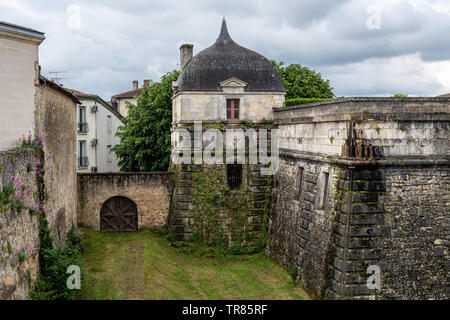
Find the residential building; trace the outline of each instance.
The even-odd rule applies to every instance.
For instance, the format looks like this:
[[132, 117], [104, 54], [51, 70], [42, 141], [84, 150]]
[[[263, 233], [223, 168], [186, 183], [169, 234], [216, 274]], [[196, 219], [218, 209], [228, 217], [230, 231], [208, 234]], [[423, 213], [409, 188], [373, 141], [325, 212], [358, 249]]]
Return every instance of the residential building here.
[[38, 50], [40, 45], [45, 38], [44, 33], [28, 28], [0, 21], [0, 115], [0, 150], [7, 150], [14, 146], [18, 138], [29, 131], [34, 131], [35, 126], [34, 117], [35, 105], [34, 100], [36, 92], [36, 87], [39, 83]]
[[123, 125], [122, 117], [112, 106], [97, 95], [84, 93], [76, 90], [69, 90], [82, 102], [78, 108], [77, 123], [77, 172], [119, 172], [118, 160], [115, 154], [111, 150], [114, 146], [120, 143], [120, 138], [115, 135], [119, 126]]
[[[126, 117], [128, 113], [127, 102], [136, 105], [136, 97], [141, 95], [143, 87], [139, 88], [139, 83], [136, 79], [133, 82], [133, 89], [129, 91], [117, 94], [111, 97], [111, 101], [112, 107], [120, 113], [124, 117]], [[144, 80], [144, 86], [148, 86], [150, 84], [150, 80]]]

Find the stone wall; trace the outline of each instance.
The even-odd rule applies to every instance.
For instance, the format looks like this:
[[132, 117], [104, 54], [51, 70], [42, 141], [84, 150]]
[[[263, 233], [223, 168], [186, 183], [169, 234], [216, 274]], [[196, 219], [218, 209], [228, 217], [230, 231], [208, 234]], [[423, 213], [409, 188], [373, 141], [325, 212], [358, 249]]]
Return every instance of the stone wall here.
[[291, 155], [282, 155], [280, 161], [280, 167], [275, 179], [273, 212], [269, 220], [269, 240], [267, 253], [287, 268], [300, 267], [302, 281], [307, 284], [311, 292], [316, 296], [320, 296], [326, 288], [327, 274], [327, 262], [331, 241], [333, 214], [333, 199], [335, 195], [334, 187], [338, 168], [330, 165]]
[[82, 173], [78, 174], [78, 225], [100, 231], [100, 211], [105, 201], [115, 196], [121, 196], [129, 198], [137, 205], [138, 215], [138, 228], [142, 229], [150, 227], [162, 227], [167, 225], [170, 202], [170, 193], [171, 175], [166, 172], [156, 172], [152, 173]]
[[[8, 206], [0, 207], [0, 228], [1, 232], [0, 241], [0, 300], [9, 299], [27, 299], [28, 295], [29, 285], [28, 279], [33, 282], [36, 278], [39, 264], [38, 259], [38, 255], [40, 246], [39, 231], [39, 220], [38, 216], [31, 216], [28, 210], [14, 211]], [[34, 172], [28, 172], [27, 167], [28, 163], [33, 163], [33, 158], [35, 154], [34, 150], [24, 150], [20, 151], [8, 151], [0, 152], [0, 193], [3, 189], [3, 187], [9, 183], [11, 177], [19, 177], [22, 182], [24, 182], [36, 192], [37, 188], [36, 176]], [[21, 252], [26, 252], [28, 256], [22, 262], [19, 256]]]
[[[275, 178], [276, 198], [269, 225], [270, 233], [267, 254], [289, 268], [298, 266], [302, 281], [315, 296], [338, 299], [448, 299], [448, 239], [450, 203], [449, 158], [450, 145], [449, 118], [450, 100], [431, 98], [391, 99], [381, 98], [355, 98], [275, 110], [275, 120], [280, 130], [280, 170]], [[381, 271], [381, 288], [376, 290], [367, 288], [367, 267], [377, 265]], [[328, 172], [328, 186], [321, 176]]]
[[229, 244], [241, 247], [257, 247], [263, 239], [263, 233], [266, 223], [272, 192], [272, 177], [261, 175], [261, 165], [247, 163], [242, 165], [242, 184], [232, 191], [227, 185], [227, 165], [179, 165], [173, 166], [175, 184], [171, 207], [170, 228], [176, 240], [191, 240], [195, 232], [199, 232], [205, 241], [214, 241], [219, 236], [223, 236]]
[[48, 196], [48, 206], [51, 210], [47, 217], [52, 234], [55, 240], [62, 244], [66, 239], [66, 235], [72, 226], [77, 224], [76, 213], [76, 190], [77, 186], [75, 161], [76, 147], [76, 131], [77, 105], [75, 100], [60, 87], [56, 87], [54, 83], [45, 81], [41, 81], [41, 85], [38, 87], [35, 99], [36, 107], [35, 115], [36, 129], [36, 134], [43, 133], [45, 140], [45, 145], [44, 150], [46, 157], [51, 156], [46, 159], [45, 185]]
[[423, 299], [448, 299], [450, 295], [448, 284], [449, 276], [449, 249], [450, 211], [450, 166], [439, 166], [435, 165], [426, 167], [400, 165], [395, 167], [389, 167], [384, 170], [384, 179], [386, 183], [386, 194], [382, 195], [385, 211], [385, 224], [389, 232], [389, 236], [383, 239], [384, 254], [382, 262], [390, 265], [391, 271], [384, 274], [382, 280], [382, 295], [387, 298], [395, 298], [411, 297]]

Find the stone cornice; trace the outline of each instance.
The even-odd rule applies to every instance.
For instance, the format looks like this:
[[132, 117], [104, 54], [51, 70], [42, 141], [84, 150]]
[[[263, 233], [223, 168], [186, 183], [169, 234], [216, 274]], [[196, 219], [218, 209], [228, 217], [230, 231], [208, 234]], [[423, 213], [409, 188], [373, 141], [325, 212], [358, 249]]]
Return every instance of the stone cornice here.
[[[29, 43], [37, 45], [41, 44], [42, 42], [45, 38], [43, 34], [39, 35], [38, 33], [34, 34], [30, 32], [26, 33], [24, 33], [17, 31], [13, 29], [6, 29], [0, 28], [0, 37], [4, 37], [10, 39], [22, 42]], [[0, 23], [0, 27], [2, 26]]]
[[348, 158], [337, 156], [328, 157], [323, 155], [315, 154], [280, 148], [280, 157], [296, 158], [305, 160], [316, 161], [332, 165], [362, 167], [384, 167], [407, 166], [450, 166], [450, 157], [423, 157], [411, 158], [393, 157], [389, 159], [366, 159]]

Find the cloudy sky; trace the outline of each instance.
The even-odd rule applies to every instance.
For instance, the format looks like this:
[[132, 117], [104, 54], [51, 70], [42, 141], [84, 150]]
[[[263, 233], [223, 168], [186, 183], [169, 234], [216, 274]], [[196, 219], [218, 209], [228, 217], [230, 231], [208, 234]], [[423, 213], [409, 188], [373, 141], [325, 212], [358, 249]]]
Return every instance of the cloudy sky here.
[[384, 96], [400, 93], [423, 96], [433, 96], [450, 92], [450, 1], [444, 0], [244, 0], [211, 1], [203, 0], [178, 1], [161, 0], [0, 0], [0, 19], [46, 32], [46, 39], [40, 47], [40, 62], [44, 75], [51, 76], [50, 71], [66, 71], [60, 75], [65, 86], [89, 93], [96, 93], [108, 101], [113, 94], [131, 90], [133, 80], [158, 79], [161, 75], [178, 67], [180, 44], [194, 43], [194, 54], [212, 44], [218, 36], [222, 17], [226, 17], [230, 34], [236, 42], [269, 58], [288, 63], [299, 63], [314, 69], [330, 80], [336, 96]]

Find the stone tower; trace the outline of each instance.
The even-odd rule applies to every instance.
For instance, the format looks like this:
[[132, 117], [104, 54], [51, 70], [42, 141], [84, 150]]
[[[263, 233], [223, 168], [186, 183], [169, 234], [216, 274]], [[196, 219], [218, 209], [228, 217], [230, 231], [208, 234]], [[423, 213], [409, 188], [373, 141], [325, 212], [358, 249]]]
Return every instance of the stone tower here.
[[[258, 152], [264, 137], [270, 150], [271, 129], [273, 128], [273, 108], [283, 106], [285, 91], [280, 75], [270, 61], [261, 55], [237, 44], [230, 36], [224, 18], [219, 36], [214, 44], [192, 57], [193, 45], [182, 45], [180, 49], [181, 71], [177, 81], [173, 83], [173, 98], [172, 169], [175, 173], [175, 184], [170, 221], [171, 230], [176, 239], [185, 240], [193, 238], [210, 243], [220, 241], [235, 249], [259, 246], [264, 242], [266, 221], [270, 203], [272, 180], [271, 175], [261, 174], [261, 168], [267, 165]], [[214, 161], [208, 160], [205, 156], [205, 149], [213, 157]], [[230, 145], [239, 149], [231, 152]], [[183, 163], [179, 162], [181, 155], [185, 158]], [[178, 161], [174, 161], [174, 156], [178, 157]], [[235, 159], [230, 159], [236, 153]]]

